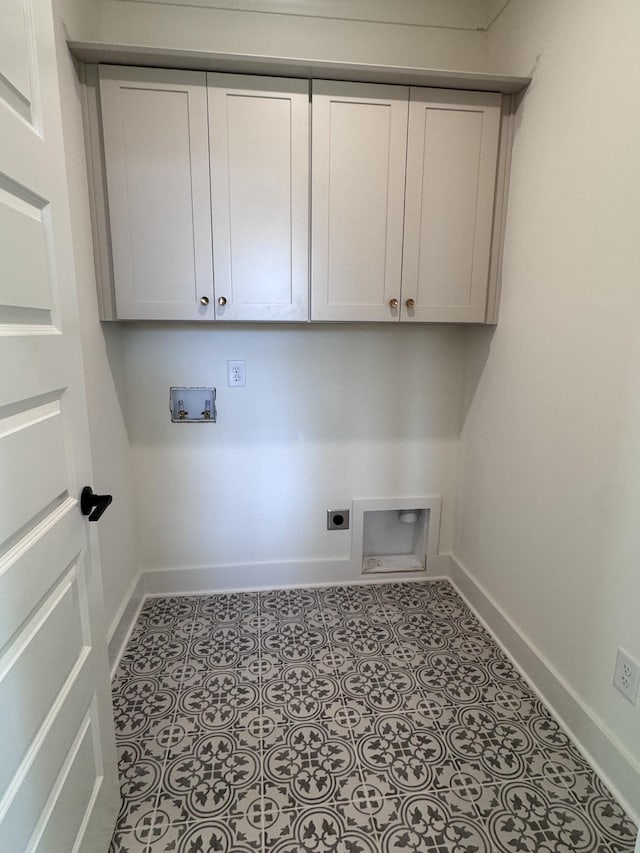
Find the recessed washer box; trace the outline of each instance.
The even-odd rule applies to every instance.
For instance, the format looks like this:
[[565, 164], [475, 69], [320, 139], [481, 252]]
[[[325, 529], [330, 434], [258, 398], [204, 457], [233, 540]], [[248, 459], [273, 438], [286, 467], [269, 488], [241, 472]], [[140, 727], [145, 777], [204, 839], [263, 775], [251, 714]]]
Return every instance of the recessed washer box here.
[[429, 557], [437, 555], [440, 523], [441, 497], [415, 497], [409, 498], [359, 500], [353, 501], [353, 524], [352, 557], [355, 563], [361, 565], [363, 574], [377, 574], [415, 572], [426, 572]]
[[216, 389], [212, 387], [170, 387], [170, 403], [171, 421], [175, 423], [216, 423], [216, 410], [215, 406], [216, 394]]

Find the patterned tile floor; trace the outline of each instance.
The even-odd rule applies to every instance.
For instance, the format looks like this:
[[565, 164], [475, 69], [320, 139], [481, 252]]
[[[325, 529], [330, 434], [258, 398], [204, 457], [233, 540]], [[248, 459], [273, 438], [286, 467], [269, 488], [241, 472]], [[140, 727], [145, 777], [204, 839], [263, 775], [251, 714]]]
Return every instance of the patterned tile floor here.
[[270, 851], [277, 853], [393, 853], [489, 853], [521, 851], [548, 853], [620, 853], [634, 850], [636, 828], [570, 740], [447, 581], [148, 599], [112, 685], [124, 804], [109, 853], [194, 853]]

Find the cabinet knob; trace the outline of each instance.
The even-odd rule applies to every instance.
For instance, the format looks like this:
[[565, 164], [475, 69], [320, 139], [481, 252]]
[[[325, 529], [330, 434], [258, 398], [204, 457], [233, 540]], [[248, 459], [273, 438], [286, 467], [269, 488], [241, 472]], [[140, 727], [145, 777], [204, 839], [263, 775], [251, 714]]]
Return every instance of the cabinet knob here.
[[202, 296], [200, 299], [200, 304], [204, 306], [207, 306], [209, 303], [209, 297], [205, 296]]
[[415, 306], [415, 300], [412, 298], [408, 298], [410, 299], [407, 299], [405, 304], [407, 309], [413, 309]]
[[226, 305], [227, 301], [226, 297], [222, 296], [220, 296], [217, 301], [218, 301], [218, 305], [221, 306], [221, 307]]
[[393, 298], [389, 301], [389, 305], [392, 309], [396, 309], [398, 306], [399, 302], [397, 298]]

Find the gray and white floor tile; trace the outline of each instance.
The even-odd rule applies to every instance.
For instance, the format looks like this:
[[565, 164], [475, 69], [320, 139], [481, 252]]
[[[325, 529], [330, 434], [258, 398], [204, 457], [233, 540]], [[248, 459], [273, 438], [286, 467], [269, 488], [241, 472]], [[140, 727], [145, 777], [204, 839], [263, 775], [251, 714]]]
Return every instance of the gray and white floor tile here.
[[159, 598], [146, 600], [112, 685], [123, 805], [109, 853], [402, 853], [500, 853], [513, 850], [542, 853], [633, 853], [636, 827], [538, 697], [447, 580], [426, 582]]

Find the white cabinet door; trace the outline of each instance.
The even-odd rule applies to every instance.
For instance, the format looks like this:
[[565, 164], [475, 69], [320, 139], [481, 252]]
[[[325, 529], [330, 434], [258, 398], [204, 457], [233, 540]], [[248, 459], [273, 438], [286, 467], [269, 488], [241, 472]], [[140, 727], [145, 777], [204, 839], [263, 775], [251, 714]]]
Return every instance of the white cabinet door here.
[[308, 245], [309, 189], [309, 81], [220, 74], [207, 74], [210, 136], [210, 163], [213, 221], [213, 253], [217, 320], [264, 321], [307, 321], [309, 317]]
[[[402, 320], [441, 322], [483, 322], [485, 317], [500, 120], [501, 95], [492, 93], [412, 88], [410, 95], [402, 291]], [[415, 307], [407, 308], [407, 300], [415, 301]]]
[[81, 514], [77, 499], [83, 486], [91, 483], [91, 465], [78, 316], [76, 276], [63, 142], [53, 16], [50, 0], [9, 0], [3, 3], [0, 43], [0, 848], [8, 853], [106, 852], [120, 804], [103, 612], [102, 587], [95, 534]]
[[312, 176], [312, 320], [375, 321], [398, 321], [401, 279], [408, 89], [404, 87], [323, 81], [313, 81]]
[[213, 294], [206, 82], [205, 72], [100, 66], [100, 84], [108, 197], [110, 216], [117, 317], [121, 319], [213, 320]]

